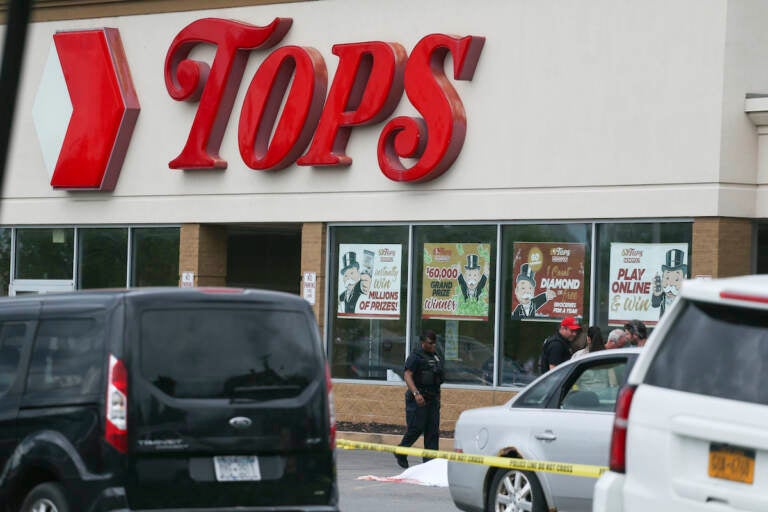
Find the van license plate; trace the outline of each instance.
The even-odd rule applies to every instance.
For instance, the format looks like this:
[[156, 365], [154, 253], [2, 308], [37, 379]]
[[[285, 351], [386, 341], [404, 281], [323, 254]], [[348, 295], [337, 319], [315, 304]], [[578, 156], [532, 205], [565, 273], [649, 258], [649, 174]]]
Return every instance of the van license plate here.
[[749, 484], [753, 484], [755, 464], [755, 450], [719, 443], [711, 443], [709, 453], [709, 468], [708, 473], [710, 477], [724, 479]]
[[227, 482], [240, 481], [256, 481], [261, 480], [260, 468], [257, 457], [253, 456], [215, 456], [214, 461], [215, 474], [217, 481]]

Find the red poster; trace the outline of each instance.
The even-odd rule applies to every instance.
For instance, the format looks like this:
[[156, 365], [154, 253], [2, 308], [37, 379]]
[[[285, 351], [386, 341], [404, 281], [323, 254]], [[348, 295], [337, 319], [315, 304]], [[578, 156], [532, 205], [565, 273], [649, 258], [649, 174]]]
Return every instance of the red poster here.
[[585, 244], [576, 243], [542, 243], [520, 242], [513, 245], [513, 275], [512, 320], [533, 319], [561, 319], [567, 316], [583, 317]]

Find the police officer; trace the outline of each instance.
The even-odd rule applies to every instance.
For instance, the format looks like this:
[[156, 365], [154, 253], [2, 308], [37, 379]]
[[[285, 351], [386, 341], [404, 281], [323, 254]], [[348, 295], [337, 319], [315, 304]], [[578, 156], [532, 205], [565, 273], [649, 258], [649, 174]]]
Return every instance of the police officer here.
[[[411, 447], [422, 433], [424, 437], [424, 445], [426, 449], [437, 450], [439, 446], [440, 402], [440, 386], [444, 380], [444, 374], [442, 362], [436, 353], [436, 346], [437, 338], [434, 331], [429, 330], [424, 332], [420, 338], [421, 347], [413, 352], [406, 360], [404, 378], [408, 388], [405, 394], [405, 407], [407, 428], [399, 446]], [[409, 466], [407, 456], [395, 454], [399, 466], [405, 468]], [[424, 462], [431, 459], [424, 457]]]

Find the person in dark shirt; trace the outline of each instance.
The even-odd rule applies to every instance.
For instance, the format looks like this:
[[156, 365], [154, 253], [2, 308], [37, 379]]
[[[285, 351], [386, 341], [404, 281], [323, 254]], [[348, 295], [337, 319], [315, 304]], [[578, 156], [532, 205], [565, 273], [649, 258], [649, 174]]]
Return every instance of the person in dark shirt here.
[[561, 363], [571, 358], [571, 344], [581, 331], [582, 327], [574, 317], [565, 317], [561, 322], [560, 326], [554, 334], [545, 340], [542, 350], [540, 370], [543, 374]]
[[[438, 450], [439, 446], [440, 402], [440, 386], [444, 380], [444, 374], [442, 362], [436, 353], [437, 336], [434, 331], [429, 330], [424, 332], [420, 338], [421, 347], [413, 352], [407, 359], [405, 365], [404, 379], [408, 388], [405, 394], [406, 432], [398, 446], [410, 447], [423, 433], [425, 449]], [[398, 465], [404, 468], [410, 467], [406, 455], [395, 454]], [[427, 462], [430, 458], [424, 457], [422, 461]]]

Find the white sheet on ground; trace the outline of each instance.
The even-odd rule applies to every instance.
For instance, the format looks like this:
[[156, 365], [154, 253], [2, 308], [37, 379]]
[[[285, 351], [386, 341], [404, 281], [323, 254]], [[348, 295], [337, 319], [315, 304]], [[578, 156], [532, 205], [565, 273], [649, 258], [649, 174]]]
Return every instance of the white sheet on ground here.
[[356, 479], [360, 480], [371, 480], [384, 482], [407, 483], [427, 486], [444, 487], [448, 487], [447, 472], [447, 460], [443, 459], [433, 459], [425, 463], [415, 465], [410, 467], [398, 475], [390, 477], [382, 477], [371, 475], [361, 476]]

